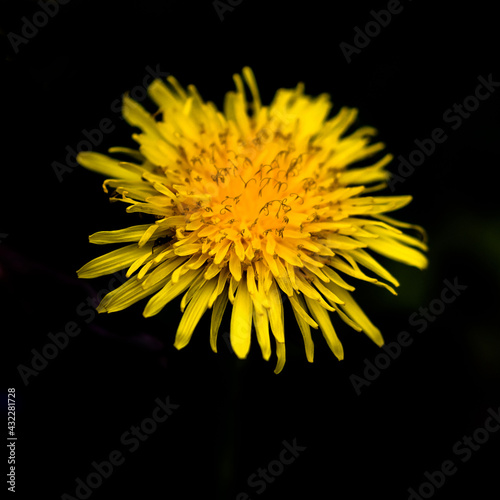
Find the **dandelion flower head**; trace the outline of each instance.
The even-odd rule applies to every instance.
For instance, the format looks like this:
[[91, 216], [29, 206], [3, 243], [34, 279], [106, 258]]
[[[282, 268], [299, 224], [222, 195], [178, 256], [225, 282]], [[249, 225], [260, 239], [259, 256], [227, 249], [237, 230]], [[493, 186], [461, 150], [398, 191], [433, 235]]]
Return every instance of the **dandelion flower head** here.
[[358, 110], [343, 107], [334, 117], [329, 117], [332, 106], [329, 95], [306, 96], [303, 83], [292, 89], [279, 89], [269, 107], [262, 105], [254, 75], [247, 66], [234, 79], [236, 90], [226, 94], [222, 113], [212, 102], [204, 102], [194, 86], [182, 87], [174, 77], [152, 82], [147, 92], [159, 109], [153, 114], [125, 95], [122, 112], [128, 123], [139, 130], [132, 135], [139, 149], [111, 148], [109, 153], [127, 158], [127, 162], [95, 152], [81, 152], [77, 159], [83, 166], [106, 176], [103, 186], [113, 199], [128, 204], [126, 211], [145, 213], [148, 223], [115, 230], [97, 232], [89, 237], [94, 244], [123, 244], [118, 248], [93, 260], [77, 271], [80, 278], [92, 278], [127, 268], [128, 281], [106, 295], [98, 307], [99, 312], [116, 312], [148, 297], [143, 314], [147, 317], [156, 315], [171, 301], [181, 295], [181, 313], [174, 344], [179, 349], [187, 345], [205, 311], [211, 310], [210, 345], [217, 352], [217, 334], [227, 307], [230, 303], [230, 343], [237, 357], [246, 358], [254, 331], [264, 359], [269, 360], [274, 344], [277, 357], [276, 373], [281, 371], [285, 362], [285, 308], [290, 307], [302, 334], [308, 361], [313, 362], [316, 329], [339, 360], [344, 358], [343, 348], [333, 324], [340, 320], [382, 346], [382, 335], [353, 298], [354, 284], [361, 280], [383, 287], [394, 293], [399, 281], [376, 260], [376, 254], [422, 269], [427, 266], [424, 241], [401, 230], [421, 230], [418, 226], [399, 222], [385, 215], [410, 203], [411, 196], [379, 196], [372, 193], [385, 188], [390, 174], [385, 168], [393, 156], [380, 153], [386, 145], [372, 140], [377, 130], [366, 126], [353, 130]]

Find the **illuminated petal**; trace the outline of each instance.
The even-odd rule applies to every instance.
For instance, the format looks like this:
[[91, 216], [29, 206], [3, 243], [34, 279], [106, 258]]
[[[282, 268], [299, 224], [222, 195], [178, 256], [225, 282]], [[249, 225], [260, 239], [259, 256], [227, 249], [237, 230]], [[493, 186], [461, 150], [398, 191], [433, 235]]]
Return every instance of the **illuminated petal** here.
[[208, 303], [211, 295], [217, 283], [217, 279], [212, 279], [201, 286], [196, 292], [183, 314], [177, 330], [174, 346], [178, 349], [184, 348], [190, 340], [196, 326], [208, 307]]
[[135, 260], [142, 258], [146, 258], [151, 255], [152, 244], [140, 248], [135, 244], [131, 244], [103, 255], [92, 260], [77, 271], [78, 276], [81, 278], [93, 278], [107, 274], [110, 274], [130, 266]]
[[87, 152], [80, 152], [77, 156], [77, 161], [83, 166], [97, 173], [104, 175], [109, 178], [130, 179], [140, 180], [140, 176], [120, 166], [120, 161], [111, 158], [105, 155], [98, 153], [89, 151]]
[[261, 307], [260, 308], [254, 304], [253, 313], [253, 321], [255, 326], [257, 339], [262, 351], [263, 359], [268, 360], [271, 354], [271, 347], [269, 331], [269, 325], [268, 314], [266, 309]]
[[[311, 335], [310, 330], [310, 325], [317, 327], [319, 326], [314, 322], [305, 311], [306, 307], [304, 300], [301, 296], [297, 295], [296, 297], [293, 297], [294, 300], [291, 299], [292, 307], [294, 314], [300, 329], [303, 336], [305, 347], [306, 355], [308, 362], [313, 362], [314, 356], [314, 346]], [[310, 322], [306, 321], [305, 317], [309, 318]]]
[[329, 316], [325, 309], [320, 306], [317, 302], [305, 296], [306, 303], [312, 315], [318, 324], [328, 345], [332, 351], [339, 360], [342, 360], [344, 356], [343, 348], [336, 334]]
[[143, 314], [146, 318], [156, 314], [169, 302], [188, 288], [201, 271], [197, 270], [188, 270], [187, 273], [180, 278], [178, 282], [169, 281], [160, 291], [149, 300], [144, 310]]
[[235, 298], [231, 318], [231, 326], [230, 337], [231, 345], [235, 353], [240, 359], [246, 357], [250, 348], [253, 306], [252, 305], [252, 299], [249, 293], [245, 280], [240, 282]]
[[217, 337], [219, 328], [227, 305], [228, 299], [227, 293], [221, 293], [214, 302], [212, 316], [211, 316], [210, 339], [210, 344], [213, 351], [217, 354]]

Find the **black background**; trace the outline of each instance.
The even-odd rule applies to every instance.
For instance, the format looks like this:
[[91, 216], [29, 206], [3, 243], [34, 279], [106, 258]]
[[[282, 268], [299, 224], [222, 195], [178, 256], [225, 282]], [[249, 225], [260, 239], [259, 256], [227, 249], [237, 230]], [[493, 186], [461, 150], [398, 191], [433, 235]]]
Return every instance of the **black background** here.
[[[438, 470], [444, 460], [452, 459], [458, 469], [433, 496], [454, 499], [459, 493], [484, 500], [498, 492], [499, 433], [495, 434], [464, 464], [453, 452], [454, 444], [483, 425], [489, 410], [500, 407], [500, 343], [498, 323], [500, 244], [496, 174], [499, 164], [498, 141], [500, 126], [498, 89], [454, 131], [443, 119], [445, 111], [474, 93], [480, 75], [499, 81], [497, 15], [483, 2], [444, 5], [421, 1], [402, 2], [403, 10], [348, 63], [338, 44], [353, 41], [355, 27], [362, 29], [372, 18], [370, 11], [384, 9], [387, 2], [344, 3], [243, 1], [220, 19], [211, 1], [189, 2], [71, 0], [33, 37], [14, 49], [6, 35], [21, 34], [24, 16], [31, 20], [41, 7], [35, 2], [17, 0], [2, 7], [2, 149], [0, 275], [3, 348], [7, 370], [2, 404], [5, 409], [6, 387], [17, 388], [17, 497], [22, 498], [60, 498], [65, 493], [75, 496], [76, 478], [85, 479], [92, 470], [91, 462], [106, 460], [113, 449], [122, 451], [126, 459], [90, 498], [113, 498], [128, 494], [145, 499], [168, 498], [234, 499], [242, 490], [254, 498], [367, 498], [404, 499], [425, 480], [423, 473]], [[391, 152], [408, 157], [416, 139], [428, 138], [436, 127], [444, 128], [448, 138], [397, 188], [395, 194], [412, 194], [415, 201], [394, 216], [423, 225], [429, 232], [429, 269], [421, 271], [380, 259], [401, 281], [398, 298], [376, 287], [359, 285], [355, 295], [389, 343], [404, 329], [415, 339], [358, 397], [349, 377], [362, 374], [365, 359], [373, 361], [380, 351], [368, 338], [340, 324], [336, 327], [345, 349], [345, 360], [339, 363], [318, 335], [313, 365], [306, 362], [301, 335], [287, 308], [287, 362], [281, 375], [273, 375], [275, 356], [265, 363], [254, 341], [248, 360], [237, 360], [221, 337], [217, 356], [209, 349], [207, 314], [187, 347], [179, 352], [172, 346], [180, 313], [177, 300], [155, 318], [142, 318], [143, 303], [109, 316], [77, 313], [78, 306], [108, 286], [109, 277], [78, 281], [75, 270], [104, 250], [87, 242], [89, 233], [141, 223], [140, 218], [124, 213], [124, 204], [111, 204], [101, 188], [102, 178], [80, 167], [58, 179], [51, 165], [65, 162], [66, 146], [75, 147], [102, 119], [109, 118], [115, 127], [94, 150], [102, 152], [115, 145], [134, 146], [130, 129], [116, 111], [116, 99], [143, 82], [148, 66], [173, 75], [184, 85], [194, 83], [203, 97], [221, 107], [225, 92], [233, 88], [232, 75], [248, 65], [254, 69], [264, 103], [269, 103], [276, 89], [305, 82], [307, 94], [330, 93], [336, 111], [343, 105], [360, 108], [359, 123], [373, 125]], [[39, 351], [48, 343], [47, 334], [62, 331], [70, 320], [79, 324], [81, 333], [36, 375], [22, 382], [19, 365], [31, 366], [34, 348]], [[123, 433], [152, 415], [157, 397], [180, 406], [133, 454], [120, 440]], [[421, 334], [407, 322], [410, 315], [440, 296], [445, 278], [468, 286]], [[283, 439], [307, 448], [260, 494], [246, 483], [249, 476], [279, 457]], [[226, 317], [220, 333], [229, 330]], [[397, 160], [388, 167], [397, 173]]]

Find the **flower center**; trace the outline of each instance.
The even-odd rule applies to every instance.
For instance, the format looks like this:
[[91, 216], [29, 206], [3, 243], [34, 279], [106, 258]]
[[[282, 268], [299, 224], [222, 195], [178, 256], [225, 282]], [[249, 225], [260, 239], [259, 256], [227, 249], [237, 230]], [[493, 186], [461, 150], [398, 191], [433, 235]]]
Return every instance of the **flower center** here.
[[[320, 193], [327, 190], [326, 182], [321, 182], [322, 170], [315, 159], [319, 149], [308, 143], [297, 145], [291, 139], [291, 133], [285, 135], [279, 131], [271, 132], [264, 128], [244, 141], [228, 133], [221, 137], [221, 147], [213, 143], [206, 147], [194, 144], [191, 152], [183, 151], [183, 157], [189, 161], [189, 167], [184, 167], [189, 176], [184, 179], [184, 191], [190, 208], [191, 220], [196, 219], [213, 228], [200, 231], [200, 235], [218, 234], [220, 238], [225, 236], [238, 234], [246, 240], [265, 237], [271, 232], [282, 239], [286, 228], [301, 231], [305, 222], [314, 222], [319, 219], [322, 206]], [[327, 182], [329, 191], [333, 188], [332, 175]], [[178, 185], [173, 185], [177, 189], [183, 192]]]

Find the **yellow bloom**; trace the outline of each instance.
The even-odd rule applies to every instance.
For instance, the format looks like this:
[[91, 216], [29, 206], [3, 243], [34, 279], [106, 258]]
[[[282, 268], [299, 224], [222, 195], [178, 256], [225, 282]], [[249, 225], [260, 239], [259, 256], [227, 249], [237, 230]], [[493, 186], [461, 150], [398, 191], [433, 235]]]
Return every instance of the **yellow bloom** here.
[[[403, 207], [411, 201], [411, 196], [375, 196], [368, 194], [385, 187], [389, 174], [384, 168], [393, 158], [388, 153], [370, 166], [349, 167], [385, 149], [382, 143], [370, 144], [376, 129], [366, 126], [348, 134], [358, 112], [354, 109], [342, 108], [335, 117], [327, 119], [332, 105], [327, 93], [316, 97], [304, 96], [302, 83], [294, 89], [279, 89], [270, 107], [262, 105], [252, 71], [247, 66], [242, 73], [253, 99], [247, 103], [243, 79], [235, 74], [236, 91], [226, 93], [223, 114], [212, 102], [204, 102], [193, 85], [184, 90], [172, 76], [165, 82], [156, 79], [147, 90], [160, 109], [152, 116], [130, 98], [124, 97], [123, 114], [128, 123], [142, 130], [132, 136], [139, 144], [139, 151], [126, 148], [111, 148], [109, 152], [129, 155], [128, 163], [93, 152], [79, 153], [78, 163], [107, 177], [103, 187], [114, 191], [114, 199], [128, 203], [127, 212], [140, 212], [152, 215], [150, 223], [113, 231], [101, 231], [90, 236], [90, 242], [98, 244], [124, 243], [128, 245], [96, 258], [77, 271], [80, 278], [91, 278], [128, 268], [128, 281], [104, 297], [98, 308], [98, 312], [117, 312], [150, 295], [143, 314], [147, 317], [157, 314], [169, 301], [182, 294], [180, 320], [174, 344], [179, 350], [189, 342], [195, 328], [206, 309], [211, 309], [210, 347], [216, 352], [217, 333], [228, 302], [232, 304], [230, 327], [231, 344], [238, 358], [245, 358], [249, 351], [253, 324], [263, 357], [268, 360], [271, 354], [271, 335], [276, 342], [277, 364], [275, 372], [280, 373], [285, 362], [284, 298], [288, 298], [304, 339], [307, 360], [313, 362], [314, 347], [310, 328], [319, 329], [338, 360], [343, 358], [343, 349], [332, 324], [330, 311], [356, 330], [365, 332], [379, 347], [384, 343], [381, 334], [350, 295], [355, 288], [344, 280], [346, 276], [370, 282], [393, 291], [399, 282], [373, 258], [370, 251], [422, 269], [426, 267], [426, 244], [396, 228], [421, 228], [396, 221], [383, 214]], [[377, 276], [370, 278], [360, 266]]]

